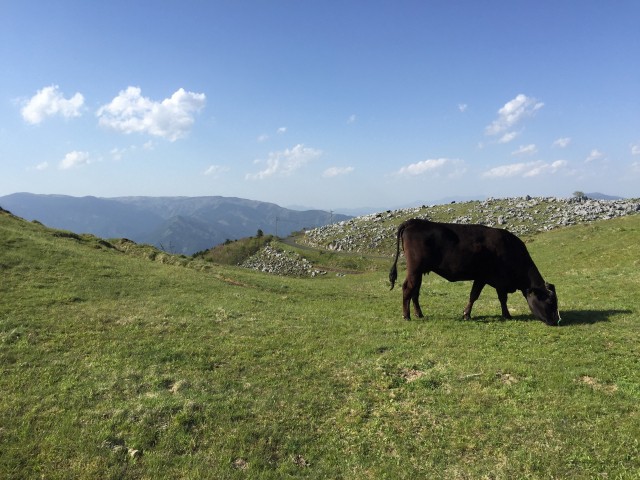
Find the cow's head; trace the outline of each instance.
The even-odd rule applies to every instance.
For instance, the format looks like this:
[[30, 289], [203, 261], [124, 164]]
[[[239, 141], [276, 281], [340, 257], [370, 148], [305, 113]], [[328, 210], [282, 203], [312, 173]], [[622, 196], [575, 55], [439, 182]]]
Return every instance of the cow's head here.
[[535, 287], [527, 290], [526, 295], [527, 301], [532, 312], [535, 316], [549, 325], [559, 325], [561, 320], [558, 308], [557, 296], [555, 290], [555, 286], [546, 282], [544, 288]]

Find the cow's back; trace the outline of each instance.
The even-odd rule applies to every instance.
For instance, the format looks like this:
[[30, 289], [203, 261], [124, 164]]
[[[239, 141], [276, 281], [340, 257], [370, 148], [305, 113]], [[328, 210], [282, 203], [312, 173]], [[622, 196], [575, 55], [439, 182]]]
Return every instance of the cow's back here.
[[526, 283], [526, 274], [533, 263], [523, 242], [517, 237], [506, 230], [477, 225], [451, 224], [414, 219], [403, 223], [403, 242], [408, 269], [415, 269], [423, 273], [434, 272], [450, 281], [473, 280], [481, 280], [490, 285], [513, 291]]

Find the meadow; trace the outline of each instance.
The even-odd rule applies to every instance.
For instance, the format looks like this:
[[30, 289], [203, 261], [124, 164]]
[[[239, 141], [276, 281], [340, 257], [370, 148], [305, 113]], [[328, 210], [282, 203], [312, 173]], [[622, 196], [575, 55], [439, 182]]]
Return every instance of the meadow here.
[[[581, 479], [630, 479], [640, 477], [640, 246], [640, 215], [559, 229], [527, 237], [527, 247], [545, 279], [556, 284], [563, 321], [561, 327], [549, 327], [534, 319], [520, 293], [508, 298], [513, 320], [502, 320], [495, 292], [488, 287], [475, 305], [473, 320], [461, 320], [471, 284], [451, 283], [430, 274], [423, 284], [422, 301], [426, 319], [401, 320], [401, 290], [390, 291], [387, 278], [391, 259], [301, 251], [319, 265], [328, 264], [328, 275], [312, 278], [288, 278], [161, 253], [152, 249], [53, 230], [0, 212], [0, 477], [10, 479], [306, 478]], [[342, 267], [350, 273], [334, 275]]]

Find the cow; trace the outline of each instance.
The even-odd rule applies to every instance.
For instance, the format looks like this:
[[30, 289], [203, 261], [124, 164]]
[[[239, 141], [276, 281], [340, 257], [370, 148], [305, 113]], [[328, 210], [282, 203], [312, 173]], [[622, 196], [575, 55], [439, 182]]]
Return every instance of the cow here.
[[472, 307], [486, 284], [496, 289], [504, 319], [512, 319], [506, 304], [508, 294], [521, 290], [533, 314], [548, 325], [559, 325], [561, 320], [559, 313], [555, 286], [545, 282], [523, 242], [516, 236], [506, 230], [484, 226], [442, 223], [419, 219], [411, 219], [401, 224], [397, 231], [396, 257], [389, 275], [392, 290], [398, 277], [397, 268], [401, 241], [406, 259], [407, 274], [403, 286], [403, 318], [410, 321], [410, 304], [412, 300], [415, 313], [420, 319], [423, 315], [419, 302], [419, 294], [423, 275], [433, 272], [451, 282], [462, 281], [473, 281], [468, 304], [463, 311], [463, 319], [470, 319]]

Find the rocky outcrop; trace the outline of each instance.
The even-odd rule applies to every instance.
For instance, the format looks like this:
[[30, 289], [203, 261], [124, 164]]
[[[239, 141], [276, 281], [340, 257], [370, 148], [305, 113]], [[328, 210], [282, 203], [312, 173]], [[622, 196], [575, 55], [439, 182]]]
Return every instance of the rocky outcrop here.
[[325, 271], [315, 269], [308, 260], [294, 252], [288, 251], [278, 250], [268, 245], [242, 263], [243, 267], [248, 268], [267, 273], [289, 276], [298, 276], [300, 277], [309, 276], [313, 277], [326, 274]]
[[525, 197], [467, 202], [462, 204], [426, 206], [385, 212], [364, 216], [307, 231], [303, 241], [310, 246], [340, 251], [390, 253], [394, 241], [398, 223], [409, 218], [419, 218], [456, 223], [479, 224], [507, 229], [518, 235], [524, 236], [565, 226], [615, 218], [622, 216], [640, 213], [640, 200], [592, 200], [585, 197], [577, 197], [566, 199], [550, 197], [531, 197]]

